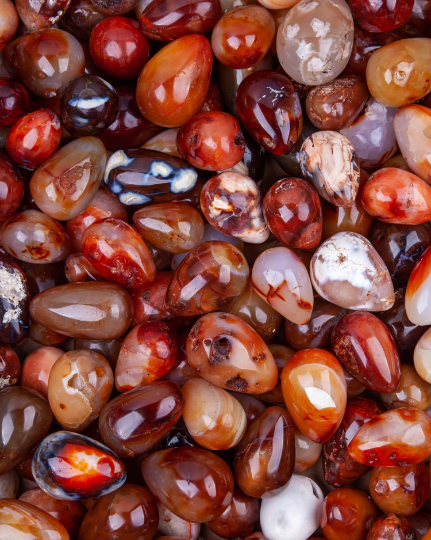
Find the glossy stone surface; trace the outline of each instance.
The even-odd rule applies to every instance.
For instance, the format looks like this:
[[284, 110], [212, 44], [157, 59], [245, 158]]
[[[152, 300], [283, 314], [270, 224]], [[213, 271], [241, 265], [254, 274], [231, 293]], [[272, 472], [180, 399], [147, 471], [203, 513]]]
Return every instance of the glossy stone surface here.
[[401, 365], [401, 376], [399, 384], [393, 393], [380, 393], [381, 400], [388, 409], [392, 409], [402, 407], [415, 407], [422, 410], [427, 411], [431, 405], [431, 386], [424, 380], [423, 380], [414, 367], [408, 364]]
[[47, 98], [60, 97], [68, 82], [78, 75], [84, 72], [84, 65], [85, 61], [83, 49], [77, 39], [67, 32], [55, 28], [51, 28], [23, 35], [10, 43], [4, 51], [3, 56], [7, 70], [12, 76], [20, 81], [26, 88], [37, 96]]
[[64, 354], [55, 362], [50, 372], [48, 386], [48, 398], [51, 409], [54, 415], [63, 428], [70, 431], [82, 431], [97, 417], [109, 398], [114, 384], [114, 378], [111, 367], [104, 357], [92, 351], [75, 349]]
[[429, 472], [425, 463], [420, 463], [402, 467], [374, 467], [371, 472], [370, 481], [370, 493], [374, 501], [381, 510], [386, 513], [394, 512], [399, 516], [408, 517], [418, 512], [425, 503], [430, 493], [430, 477]]
[[247, 427], [249, 427], [252, 422], [266, 410], [266, 405], [260, 400], [262, 394], [257, 398], [249, 394], [242, 393], [238, 392], [229, 391], [241, 405], [246, 415]]
[[429, 276], [431, 271], [431, 250], [429, 247], [422, 255], [415, 265], [408, 281], [405, 298], [405, 304], [406, 314], [409, 320], [414, 324], [421, 326], [431, 324], [431, 309], [429, 298], [428, 287]]
[[61, 357], [64, 353], [64, 351], [58, 348], [49, 346], [41, 347], [27, 355], [23, 363], [20, 384], [24, 387], [37, 392], [47, 400], [48, 400], [48, 381], [51, 370], [57, 359]]
[[431, 331], [428, 329], [422, 336], [417, 343], [414, 350], [414, 363], [415, 369], [417, 373], [425, 382], [431, 383]]
[[219, 516], [226, 510], [232, 499], [234, 484], [232, 473], [226, 463], [218, 456], [206, 450], [199, 448], [187, 448], [183, 447], [154, 452], [145, 459], [141, 466], [144, 479], [146, 484], [157, 500], [181, 518], [193, 522], [207, 522]]
[[333, 330], [331, 339], [334, 352], [344, 369], [366, 387], [379, 392], [394, 392], [399, 384], [401, 375], [399, 354], [395, 343], [389, 331], [382, 321], [372, 314], [364, 311], [358, 311], [346, 315], [341, 318]]
[[417, 175], [428, 183], [431, 183], [431, 161], [429, 157], [431, 148], [427, 133], [431, 126], [431, 110], [427, 107], [417, 104], [413, 104], [401, 108], [397, 113], [394, 120], [394, 127], [399, 147], [410, 169]]
[[299, 429], [295, 427], [295, 464], [294, 471], [297, 473], [301, 473], [309, 469], [315, 465], [321, 456], [323, 446], [320, 444], [313, 441], [304, 435]]
[[108, 15], [102, 12], [89, 0], [72, 0], [69, 5], [68, 9], [61, 19], [60, 22], [60, 27], [73, 35], [78, 39], [82, 41], [88, 42], [90, 38], [93, 28]]
[[409, 225], [416, 225], [424, 223], [431, 219], [431, 187], [419, 177], [409, 172], [397, 168], [387, 167], [377, 171], [368, 179], [363, 188], [361, 196], [362, 205], [368, 214], [384, 222]]
[[311, 89], [306, 98], [306, 109], [307, 115], [310, 120], [318, 129], [325, 130], [332, 130], [336, 131], [347, 127], [356, 119], [364, 106], [369, 96], [366, 81], [362, 77], [355, 75], [340, 77], [330, 82]]
[[73, 283], [89, 281], [106, 281], [90, 264], [81, 252], [75, 253], [68, 256], [65, 262], [64, 272], [68, 282]]
[[397, 110], [392, 107], [386, 107], [377, 101], [372, 97], [370, 97], [364, 108], [354, 122], [340, 131], [353, 145], [360, 167], [373, 168], [381, 166], [397, 152], [397, 143], [394, 128], [394, 120]]
[[149, 321], [135, 327], [127, 336], [121, 348], [115, 370], [115, 381], [118, 391], [124, 392], [141, 384], [149, 383], [163, 378], [173, 368], [177, 361], [179, 352], [177, 340], [175, 334], [165, 323], [157, 321]]
[[372, 525], [379, 515], [378, 509], [371, 499], [363, 492], [357, 489], [345, 488], [340, 488], [328, 494], [323, 504], [321, 519], [321, 527], [325, 537], [328, 540], [365, 540], [368, 532]]
[[73, 136], [79, 137], [87, 135], [93, 135], [110, 126], [117, 116], [119, 109], [119, 98], [117, 93], [113, 86], [96, 75], [88, 75], [84, 74], [74, 78], [66, 87], [61, 97], [60, 110], [60, 115], [61, 121], [66, 130]]
[[69, 534], [72, 540], [77, 537], [79, 528], [85, 515], [86, 510], [82, 503], [78, 501], [67, 501], [56, 499], [47, 494], [39, 488], [35, 488], [24, 492], [20, 497], [18, 501], [23, 501], [48, 513], [62, 524]]
[[275, 309], [287, 319], [297, 324], [306, 324], [310, 319], [313, 307], [313, 292], [309, 276], [304, 264], [294, 252], [284, 247], [277, 247], [265, 251], [256, 259], [252, 271], [252, 283], [255, 291]]
[[232, 116], [219, 110], [210, 112], [202, 112], [196, 115], [183, 125], [180, 129], [177, 136], [177, 147], [180, 155], [195, 167], [210, 171], [218, 171], [228, 169], [234, 166], [244, 157], [244, 141], [238, 121]]
[[17, 29], [20, 20], [15, 6], [10, 0], [2, 1], [1, 9], [2, 11], [2, 18], [0, 24], [0, 51], [2, 51], [10, 40], [12, 40]]
[[209, 223], [217, 230], [223, 233], [246, 242], [259, 244], [266, 241], [269, 236], [268, 228], [263, 217], [261, 195], [256, 183], [250, 178], [238, 172], [226, 171], [211, 178], [204, 186], [200, 195], [201, 209]]
[[375, 222], [368, 236], [369, 239], [382, 258], [390, 273], [394, 286], [401, 286], [406, 285], [411, 274], [415, 264], [426, 249], [431, 246], [431, 228], [430, 224], [426, 223], [414, 226], [398, 224], [388, 224], [379, 220]]
[[33, 477], [41, 489], [55, 498], [65, 500], [80, 500], [98, 497], [118, 489], [126, 480], [126, 472], [123, 464], [115, 454], [105, 446], [83, 435], [64, 431], [57, 431], [44, 439], [35, 452], [32, 464]]
[[[1, 458], [0, 469], [0, 474], [7, 472], [23, 461], [35, 446], [43, 439], [50, 429], [52, 418], [52, 414], [48, 404], [44, 399], [18, 386], [14, 386], [0, 390], [0, 427], [3, 433], [6, 429], [9, 437], [0, 439], [0, 454]], [[32, 422], [27, 422], [30, 415]]]
[[406, 22], [413, 8], [414, 0], [397, 0], [393, 2], [385, 0], [378, 5], [369, 0], [349, 0], [349, 5], [352, 11], [352, 15], [361, 27], [370, 32], [386, 32], [394, 30]]
[[289, 536], [298, 540], [305, 540], [311, 536], [319, 526], [324, 496], [318, 484], [309, 478], [295, 474], [284, 488], [262, 500], [260, 519], [262, 531], [266, 540], [281, 540], [286, 537], [286, 531], [289, 531]]
[[140, 33], [138, 22], [130, 18], [114, 16], [106, 18], [98, 23], [93, 30], [90, 37], [90, 49], [91, 55], [95, 63], [104, 74], [115, 79], [126, 80], [135, 79], [138, 75], [148, 60], [149, 56], [149, 45], [147, 39]]
[[[212, 53], [211, 46], [207, 39], [200, 35], [195, 34], [184, 36], [167, 45], [152, 57], [140, 74], [136, 90], [136, 98], [141, 113], [149, 120], [158, 125], [169, 128], [181, 126], [199, 112], [204, 103], [209, 85], [212, 66]], [[160, 71], [160, 66], [164, 67]]]
[[16, 384], [20, 376], [21, 370], [21, 366], [20, 361], [17, 355], [13, 349], [9, 345], [0, 344], [0, 390], [5, 388]]
[[166, 304], [171, 313], [186, 316], [198, 315], [216, 310], [230, 303], [246, 289], [249, 273], [249, 267], [242, 253], [232, 245], [221, 241], [210, 241], [201, 244], [187, 255], [175, 271], [170, 283], [166, 296]]
[[[328, 352], [321, 349], [308, 349], [295, 353], [289, 360], [282, 371], [282, 389], [285, 402], [295, 424], [308, 438], [317, 443], [324, 443], [330, 439], [337, 429], [343, 418], [346, 406], [347, 395], [345, 378], [342, 368], [334, 356]], [[289, 396], [295, 396], [294, 401]]]
[[356, 397], [347, 400], [346, 410], [341, 423], [339, 427], [332, 438], [323, 445], [323, 467], [325, 480], [330, 486], [337, 487], [342, 487], [348, 485], [357, 480], [369, 470], [369, 466], [358, 462], [353, 459], [348, 452], [348, 446], [354, 436], [362, 426], [380, 414], [384, 412], [383, 407], [370, 399], [360, 397]]
[[269, 50], [275, 34], [275, 26], [271, 15], [263, 6], [241, 6], [231, 10], [220, 19], [215, 26], [212, 35], [211, 42], [214, 53], [219, 62], [228, 67], [236, 69], [242, 69], [251, 67], [262, 59]]
[[348, 232], [341, 232], [326, 240], [315, 252], [311, 261], [310, 276], [314, 287], [320, 296], [328, 301], [347, 309], [374, 311], [383, 311], [391, 308], [394, 302], [394, 290], [389, 273], [380, 256], [368, 240], [359, 234]]
[[154, 263], [146, 244], [134, 229], [123, 221], [116, 218], [108, 218], [94, 223], [87, 228], [83, 234], [81, 242], [82, 253], [94, 268], [105, 278], [131, 290], [136, 290], [151, 283], [155, 277], [156, 271]]
[[359, 184], [360, 172], [356, 155], [353, 146], [347, 138], [334, 131], [321, 131], [315, 133], [306, 139], [302, 145], [299, 158], [302, 172], [305, 178], [312, 183], [322, 198], [335, 205], [351, 207], [357, 195]]
[[378, 102], [387, 107], [400, 107], [423, 98], [431, 89], [431, 53], [429, 45], [431, 41], [427, 38], [413, 38], [407, 40], [403, 39], [383, 46], [373, 54], [367, 65], [367, 82], [370, 93]]
[[19, 262], [26, 276], [29, 289], [30, 298], [33, 298], [38, 293], [56, 286], [67, 283], [61, 263], [56, 263], [36, 265], [32, 263]]
[[275, 182], [265, 196], [263, 206], [264, 216], [269, 228], [274, 235], [288, 247], [313, 251], [320, 244], [322, 232], [322, 210], [319, 196], [309, 183], [297, 178], [286, 178]]
[[119, 96], [119, 111], [118, 115], [112, 124], [104, 130], [97, 134], [107, 148], [114, 151], [120, 150], [124, 148], [130, 148], [139, 146], [146, 142], [162, 130], [161, 126], [157, 126], [142, 116], [140, 112], [136, 101], [135, 86], [126, 84], [114, 86]]
[[52, 27], [59, 21], [66, 11], [70, 3], [70, 0], [56, 0], [49, 2], [38, 3], [31, 0], [17, 0], [16, 7], [21, 20], [30, 32]]
[[38, 207], [46, 214], [58, 220], [68, 220], [83, 212], [96, 194], [101, 182], [106, 162], [106, 150], [100, 140], [94, 137], [83, 137], [71, 142], [59, 150], [40, 166], [33, 175], [30, 182], [30, 190], [33, 198]]
[[58, 148], [61, 138], [61, 126], [59, 118], [53, 111], [47, 109], [43, 109], [29, 114], [23, 117], [12, 126], [8, 133], [6, 141], [6, 149], [9, 155], [17, 165], [24, 168], [34, 170], [45, 162]]
[[200, 378], [194, 378], [185, 383], [182, 388], [185, 400], [183, 415], [184, 422], [190, 434], [199, 445], [209, 450], [226, 450], [237, 445], [245, 433], [247, 422], [244, 410], [239, 401], [226, 391]]
[[0, 222], [4, 221], [16, 213], [20, 206], [24, 195], [24, 184], [20, 174], [17, 168], [12, 161], [8, 158], [4, 154], [0, 153]]
[[30, 307], [31, 316], [38, 322], [57, 332], [76, 338], [93, 339], [113, 339], [122, 335], [130, 325], [132, 314], [132, 305], [131, 298], [125, 290], [114, 283], [86, 282], [84, 283], [73, 283], [53, 288], [39, 294], [32, 301]]
[[35, 540], [69, 540], [69, 535], [67, 531], [59, 521], [51, 516], [47, 513], [31, 504], [13, 499], [0, 499], [0, 534], [12, 540], [19, 539], [26, 536]]
[[272, 390], [276, 386], [278, 379], [278, 370], [271, 353], [266, 345], [254, 330], [238, 317], [228, 314], [215, 312], [203, 316], [192, 328], [187, 339], [187, 358], [190, 364], [196, 369], [200, 376], [217, 386], [240, 392], [259, 394]]
[[257, 418], [248, 428], [238, 447], [235, 457], [234, 470], [235, 481], [242, 491], [252, 497], [260, 498], [266, 493], [284, 486], [289, 480], [292, 475], [294, 467], [294, 452], [295, 448], [293, 423], [288, 413], [279, 407], [270, 407]]
[[282, 323], [283, 317], [265, 301], [261, 297], [254, 289], [250, 280], [248, 285], [242, 294], [235, 299], [226, 309], [230, 313], [239, 317], [255, 330], [264, 341], [268, 341], [275, 336]]
[[201, 242], [204, 232], [204, 223], [200, 214], [193, 206], [182, 202], [167, 202], [165, 203], [153, 204], [136, 212], [133, 217], [133, 223], [136, 230], [144, 239], [159, 248], [170, 253], [185, 253], [191, 251]]
[[163, 41], [171, 41], [188, 34], [206, 34], [210, 32], [221, 15], [221, 9], [219, 1], [215, 0], [203, 0], [183, 1], [179, 2], [172, 0], [156, 0], [145, 5], [140, 18], [140, 30], [147, 38]]
[[133, 149], [127, 151], [119, 150], [110, 157], [105, 170], [104, 181], [109, 190], [116, 195], [123, 204], [130, 205], [176, 201], [180, 200], [188, 202], [198, 203], [201, 185], [198, 179], [198, 172], [184, 160], [161, 152], [145, 149]]
[[127, 537], [128, 540], [151, 540], [157, 530], [159, 514], [156, 501], [150, 491], [142, 486], [131, 484], [125, 484], [114, 492], [101, 497], [89, 511], [85, 517], [79, 532], [79, 540], [90, 540], [96, 537], [100, 540], [118, 540], [122, 537]]
[[0, 340], [5, 344], [15, 347], [21, 344], [29, 334], [29, 296], [27, 282], [25, 275], [19, 266], [8, 257], [0, 255]]
[[10, 126], [27, 113], [29, 105], [29, 96], [27, 91], [23, 85], [18, 82], [6, 77], [0, 77], [0, 126]]
[[239, 117], [247, 130], [257, 142], [272, 153], [282, 155], [291, 152], [298, 140], [302, 129], [302, 111], [298, 93], [289, 78], [274, 71], [263, 71], [259, 70], [251, 74], [243, 80], [239, 86], [236, 98], [236, 106]]
[[368, 540], [382, 540], [383, 538], [392, 539], [408, 540], [409, 539], [416, 540], [416, 534], [414, 529], [406, 518], [398, 517], [395, 514], [391, 513], [389, 514], [385, 514], [376, 520], [370, 530], [367, 536]]
[[301, 0], [287, 14], [278, 30], [277, 37], [277, 54], [282, 68], [291, 77], [299, 83], [307, 85], [320, 85], [331, 81], [341, 73], [347, 64], [352, 49], [353, 39], [353, 21], [351, 13], [347, 5], [340, 0], [325, 0], [317, 2], [310, 0]]
[[111, 217], [127, 221], [127, 209], [118, 199], [109, 192], [103, 189], [99, 189], [96, 193], [94, 197], [84, 211], [73, 218], [69, 219], [66, 224], [66, 229], [72, 243], [74, 250], [81, 251], [81, 242], [82, 236], [85, 230], [96, 221]]
[[414, 408], [405, 407], [388, 411], [374, 418], [360, 428], [350, 443], [348, 449], [350, 456], [360, 463], [375, 466], [401, 466], [412, 465], [420, 462], [431, 453], [431, 420], [424, 412]]
[[128, 392], [113, 399], [105, 406], [100, 415], [99, 422], [99, 428], [102, 438], [109, 447], [121, 456], [128, 457], [141, 456], [153, 448], [175, 425], [181, 416], [184, 405], [184, 400], [182, 392], [176, 384], [166, 381], [140, 385]]
[[25, 262], [36, 264], [41, 264], [62, 261], [68, 256], [71, 251], [70, 241], [65, 230], [57, 221], [37, 210], [26, 210], [23, 212], [16, 214], [5, 223], [0, 236], [1, 242], [5, 250], [14, 257]]
[[173, 273], [168, 271], [157, 272], [155, 280], [147, 286], [140, 289], [132, 294], [133, 308], [133, 317], [132, 326], [154, 320], [161, 321], [168, 319], [170, 317], [170, 313], [165, 303], [166, 293], [168, 287]]

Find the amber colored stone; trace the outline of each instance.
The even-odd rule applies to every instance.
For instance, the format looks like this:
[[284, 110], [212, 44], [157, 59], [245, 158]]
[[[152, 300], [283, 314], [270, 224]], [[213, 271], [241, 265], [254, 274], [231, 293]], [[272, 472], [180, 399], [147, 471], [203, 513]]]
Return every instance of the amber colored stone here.
[[402, 286], [406, 285], [416, 262], [417, 262], [422, 254], [431, 244], [431, 226], [428, 222], [418, 225], [387, 224], [379, 220], [375, 222], [368, 236], [369, 239], [382, 258], [390, 273], [394, 286]]
[[[29, 107], [29, 96], [27, 91], [22, 84], [8, 77], [2, 76], [0, 79], [0, 126], [10, 126], [20, 119], [21, 117], [25, 115]], [[0, 31], [0, 51], [2, 47], [1, 44], [1, 28]]]
[[300, 136], [303, 122], [301, 105], [298, 93], [289, 78], [282, 74], [273, 71], [259, 70], [247, 76], [239, 86], [236, 98], [236, 108], [241, 121], [247, 130], [257, 142], [273, 154], [283, 155], [292, 151]]
[[301, 473], [313, 467], [317, 462], [321, 456], [323, 445], [316, 443], [304, 435], [299, 429], [295, 427], [295, 464], [294, 471], [297, 473]]
[[350, 75], [348, 76], [340, 77], [326, 84], [312, 88], [307, 95], [306, 102], [306, 109], [307, 115], [310, 120], [318, 129], [325, 130], [340, 130], [351, 124], [359, 114], [363, 108], [367, 100], [369, 95], [365, 79], [356, 75]]
[[424, 380], [418, 373], [414, 367], [408, 364], [403, 364], [401, 367], [401, 377], [397, 387], [392, 393], [381, 393], [380, 396], [382, 402], [388, 409], [392, 409], [402, 407], [415, 407], [426, 412], [431, 407], [431, 385]]
[[375, 315], [362, 311], [347, 314], [341, 318], [333, 330], [331, 339], [334, 352], [344, 369], [366, 387], [379, 392], [394, 392], [399, 383], [401, 374], [399, 354], [395, 343], [388, 329]]
[[166, 271], [161, 271], [157, 273], [154, 281], [148, 285], [136, 291], [131, 294], [133, 303], [133, 314], [132, 327], [149, 321], [163, 321], [170, 318], [170, 313], [165, 301], [167, 289], [174, 272]]
[[261, 498], [265, 493], [284, 486], [289, 480], [293, 473], [295, 462], [294, 458], [295, 442], [293, 423], [288, 412], [279, 407], [270, 407], [257, 418], [248, 428], [238, 447], [235, 457], [234, 470], [235, 481], [244, 493], [252, 497]]
[[394, 30], [406, 22], [413, 8], [414, 0], [397, 0], [393, 2], [387, 0], [383, 0], [378, 6], [370, 0], [349, 0], [349, 5], [355, 19], [361, 27], [370, 32], [386, 32]]
[[157, 0], [154, 2], [145, 2], [143, 10], [140, 19], [140, 30], [147, 38], [163, 41], [170, 41], [189, 34], [206, 34], [210, 32], [221, 15], [220, 1], [216, 0], [191, 0], [179, 2], [172, 0]]
[[82, 431], [97, 417], [109, 398], [114, 385], [114, 377], [111, 367], [104, 357], [92, 351], [75, 349], [64, 354], [54, 364], [50, 372], [48, 386], [48, 399], [53, 414], [64, 429], [78, 432]]
[[320, 521], [323, 534], [327, 540], [366, 540], [367, 534], [373, 523], [378, 518], [379, 514], [378, 509], [371, 499], [363, 492], [357, 489], [345, 488], [339, 488], [328, 494], [323, 504], [321, 519]]
[[431, 219], [431, 187], [419, 177], [411, 173], [395, 168], [385, 168], [377, 171], [368, 179], [363, 188], [361, 196], [362, 205], [368, 214], [382, 221], [389, 223], [412, 225], [423, 224]]
[[176, 384], [166, 381], [161, 381], [141, 385], [111, 400], [103, 409], [99, 418], [99, 428], [102, 438], [108, 447], [123, 457], [141, 456], [153, 448], [175, 425], [182, 414], [184, 403], [183, 394]]
[[239, 402], [243, 408], [246, 415], [247, 427], [249, 427], [252, 422], [266, 410], [266, 405], [258, 398], [248, 394], [237, 392], [229, 391]]
[[20, 20], [14, 3], [8, 0], [5, 0], [1, 6], [1, 13], [2, 17], [0, 23], [0, 51], [2, 51], [10, 40], [12, 40], [18, 27], [19, 21]]
[[223, 538], [232, 539], [249, 534], [257, 526], [259, 519], [259, 515], [260, 503], [258, 499], [248, 496], [238, 489], [234, 489], [232, 501], [221, 516], [207, 523], [207, 527], [216, 534]]
[[60, 121], [56, 113], [47, 109], [43, 109], [29, 114], [23, 117], [12, 126], [8, 133], [6, 141], [6, 149], [9, 155], [16, 164], [24, 168], [33, 170], [41, 165], [58, 149], [61, 138], [61, 126]]
[[341, 318], [348, 312], [344, 309], [329, 302], [320, 297], [315, 297], [314, 302], [313, 309], [310, 320], [304, 324], [297, 324], [292, 322], [287, 319], [284, 320], [284, 336], [287, 344], [296, 351], [304, 349], [313, 348], [329, 349], [331, 346], [331, 334], [333, 329]]
[[[108, 17], [98, 23], [94, 28], [91, 34], [89, 46], [91, 55], [95, 63], [104, 74], [115, 79], [127, 80], [136, 78], [148, 60], [150, 52], [148, 40], [141, 34], [137, 21], [130, 18], [116, 16], [114, 17]], [[92, 2], [98, 7], [103, 2]]]
[[124, 341], [119, 354], [115, 372], [115, 383], [118, 390], [124, 392], [137, 386], [161, 379], [174, 367], [178, 358], [178, 342], [175, 334], [165, 323], [158, 321], [149, 321], [133, 328]]
[[96, 501], [85, 517], [79, 532], [79, 540], [92, 540], [96, 537], [100, 540], [116, 540], [124, 536], [129, 540], [151, 540], [156, 532], [159, 520], [159, 515], [156, 501], [150, 491], [144, 487], [132, 484], [125, 484], [114, 492], [106, 495]]
[[80, 501], [67, 501], [56, 499], [47, 494], [39, 488], [35, 488], [24, 492], [18, 499], [32, 505], [46, 512], [61, 523], [70, 535], [71, 540], [77, 538], [79, 528], [86, 513], [86, 509]]
[[242, 438], [246, 429], [247, 423], [246, 415], [239, 401], [228, 392], [216, 386], [201, 378], [193, 378], [185, 383], [182, 388], [185, 400], [183, 415], [184, 422], [190, 434], [199, 445], [210, 450], [227, 450], [237, 445]]
[[422, 255], [415, 265], [408, 281], [405, 297], [405, 303], [406, 315], [408, 319], [417, 325], [426, 325], [431, 324], [430, 303], [429, 301], [428, 286], [430, 272], [431, 250], [429, 247]]
[[92, 31], [97, 24], [107, 16], [106, 14], [101, 12], [90, 0], [72, 0], [67, 10], [60, 21], [60, 27], [73, 35], [81, 41], [88, 42]]
[[[335, 432], [342, 420], [345, 411], [347, 397], [345, 377], [341, 366], [333, 355], [322, 349], [308, 349], [295, 353], [289, 360], [282, 371], [282, 389], [286, 405], [296, 426], [308, 437], [314, 442], [323, 443], [329, 440]], [[292, 395], [296, 396], [295, 400], [290, 399]]]
[[202, 316], [191, 330], [187, 339], [187, 359], [201, 377], [218, 386], [235, 391], [253, 394], [260, 394], [271, 390], [276, 386], [278, 379], [278, 370], [271, 353], [267, 346], [254, 330], [241, 319], [231, 314], [216, 312]]
[[0, 340], [5, 344], [15, 347], [21, 344], [28, 335], [30, 318], [29, 315], [29, 296], [27, 283], [25, 275], [19, 266], [12, 259], [0, 254]]
[[215, 78], [211, 77], [209, 88], [203, 105], [200, 112], [221, 111], [223, 110], [224, 106], [221, 90], [219, 83]]
[[[9, 437], [0, 439], [0, 475], [11, 469], [24, 460], [34, 447], [45, 437], [49, 430], [52, 422], [52, 413], [47, 402], [41, 397], [19, 386], [11, 386], [0, 391], [0, 428], [3, 433], [6, 429]], [[27, 421], [30, 416], [32, 421]]]
[[0, 343], [0, 390], [5, 388], [16, 384], [20, 376], [21, 370], [21, 366], [19, 358], [15, 352], [10, 346]]
[[192, 205], [182, 202], [166, 202], [148, 206], [137, 211], [133, 217], [133, 223], [136, 230], [144, 239], [159, 248], [170, 253], [186, 253], [192, 250], [201, 242], [204, 232], [204, 222], [199, 212]]
[[219, 309], [233, 301], [237, 297], [245, 291], [249, 275], [249, 267], [242, 253], [232, 245], [222, 241], [209, 241], [201, 244], [187, 255], [175, 271], [170, 283], [166, 296], [166, 304], [171, 313], [186, 316], [198, 315]]
[[374, 501], [381, 510], [386, 513], [394, 512], [399, 516], [408, 517], [419, 511], [422, 506], [426, 503], [430, 492], [430, 475], [427, 467], [424, 462], [402, 467], [373, 467], [371, 473], [369, 485], [370, 489], [370, 493]]
[[367, 536], [367, 540], [416, 540], [416, 534], [414, 529], [406, 518], [397, 516], [392, 513], [385, 514], [377, 519], [372, 526]]
[[213, 30], [211, 42], [215, 57], [225, 66], [236, 69], [242, 69], [251, 67], [262, 59], [269, 50], [275, 34], [275, 26], [274, 21], [269, 11], [261, 6], [248, 5], [235, 8], [229, 11], [218, 21]]
[[67, 282], [62, 264], [56, 263], [40, 264], [26, 263], [22, 261], [20, 265], [26, 276], [29, 289], [30, 298], [32, 298], [39, 293], [56, 286], [66, 284]]
[[64, 269], [65, 275], [69, 283], [75, 283], [89, 281], [106, 281], [91, 265], [82, 253], [78, 252], [79, 253], [73, 253], [66, 258]]
[[60, 97], [68, 82], [78, 75], [84, 72], [85, 57], [83, 49], [78, 40], [67, 32], [54, 28], [50, 28], [23, 35], [10, 42], [4, 51], [3, 57], [7, 70], [14, 78], [19, 80], [26, 88], [37, 96], [47, 98]]
[[424, 412], [415, 408], [404, 407], [388, 411], [372, 419], [361, 427], [349, 444], [348, 450], [351, 457], [363, 464], [375, 466], [399, 466], [412, 465], [423, 461], [431, 452], [431, 418]]
[[36, 343], [46, 346], [51, 346], [56, 347], [60, 346], [65, 343], [68, 339], [68, 337], [53, 331], [42, 325], [33, 320], [31, 320], [29, 339]]
[[208, 90], [212, 66], [212, 53], [211, 46], [206, 38], [197, 34], [182, 37], [167, 45], [152, 57], [140, 74], [136, 89], [136, 98], [141, 113], [149, 120], [158, 125], [165, 127], [177, 127], [182, 125], [199, 112], [203, 105]]
[[259, 394], [258, 399], [265, 403], [274, 404], [280, 404], [284, 402], [281, 383], [281, 375], [285, 365], [295, 352], [289, 347], [274, 343], [267, 345], [273, 357], [278, 369], [278, 381], [276, 387], [272, 390], [263, 394]]
[[130, 325], [132, 314], [132, 305], [131, 298], [125, 290], [113, 283], [85, 282], [64, 285], [42, 292], [33, 299], [30, 306], [31, 317], [36, 321], [53, 330], [71, 337], [89, 339], [113, 339], [122, 335]]
[[356, 397], [347, 400], [346, 410], [342, 422], [332, 438], [323, 445], [323, 465], [325, 481], [331, 486], [336, 487], [340, 487], [348, 485], [357, 480], [369, 470], [369, 466], [365, 465], [354, 460], [348, 452], [347, 448], [352, 439], [361, 426], [373, 418], [384, 412], [383, 407], [368, 398]]
[[0, 222], [4, 221], [15, 214], [21, 205], [24, 193], [24, 184], [20, 174], [17, 168], [12, 161], [0, 152]]
[[74, 250], [81, 251], [81, 241], [84, 231], [95, 222], [109, 217], [113, 217], [127, 222], [127, 211], [126, 206], [121, 203], [116, 197], [109, 192], [103, 189], [99, 189], [89, 204], [82, 213], [68, 220], [66, 224], [66, 229], [71, 240]]
[[234, 487], [234, 482], [232, 474], [227, 464], [218, 456], [204, 449], [183, 447], [154, 452], [143, 461], [141, 467], [143, 476], [146, 484], [157, 500], [178, 516], [185, 520], [197, 523], [210, 521], [218, 517], [226, 510], [232, 499]]
[[43, 396], [48, 401], [48, 385], [49, 375], [53, 366], [58, 358], [60, 358], [64, 353], [64, 351], [58, 348], [49, 346], [41, 347], [27, 355], [23, 363], [20, 384], [24, 387], [37, 392]]
[[136, 290], [150, 283], [154, 280], [156, 272], [155, 266], [147, 247], [139, 234], [128, 224], [116, 218], [107, 218], [88, 227], [83, 234], [81, 244], [83, 254], [93, 267], [105, 278], [131, 290]]
[[413, 38], [400, 40], [385, 45], [373, 53], [367, 65], [366, 75], [368, 88], [371, 94], [378, 102], [387, 107], [400, 107], [419, 100], [425, 96], [431, 89], [431, 68], [430, 64], [431, 56], [430, 46], [431, 42], [428, 38]]
[[10, 499], [0, 499], [0, 532], [4, 537], [12, 540], [27, 537], [33, 540], [69, 540], [70, 538], [68, 533], [64, 526], [56, 519], [46, 512], [29, 503], [20, 500]]
[[1, 243], [6, 251], [14, 257], [25, 262], [36, 264], [42, 264], [61, 261], [65, 260], [71, 251], [71, 247], [70, 240], [65, 230], [60, 223], [43, 213], [37, 210], [26, 210], [16, 214], [5, 223], [0, 235]]
[[80, 500], [98, 497], [118, 489], [126, 481], [126, 473], [124, 465], [114, 453], [105, 446], [83, 435], [66, 431], [58, 431], [46, 437], [38, 447], [33, 457], [32, 470], [35, 481], [43, 491], [55, 498], [65, 500]]
[[427, 535], [427, 540], [431, 537], [431, 531], [428, 535], [427, 533], [430, 530], [431, 526], [431, 514], [424, 512], [418, 512], [408, 518], [409, 523], [414, 527], [416, 534], [417, 540], [421, 540]]
[[30, 182], [30, 190], [36, 204], [45, 214], [62, 221], [70, 219], [80, 214], [84, 211], [96, 194], [101, 182], [106, 162], [106, 149], [97, 137], [82, 137], [71, 142], [59, 150], [40, 166], [33, 175]]
[[265, 196], [263, 203], [264, 216], [270, 230], [279, 240], [289, 247], [313, 251], [321, 243], [322, 227], [322, 210], [319, 196], [317, 192], [309, 183], [297, 178], [287, 178], [278, 181], [272, 186]]

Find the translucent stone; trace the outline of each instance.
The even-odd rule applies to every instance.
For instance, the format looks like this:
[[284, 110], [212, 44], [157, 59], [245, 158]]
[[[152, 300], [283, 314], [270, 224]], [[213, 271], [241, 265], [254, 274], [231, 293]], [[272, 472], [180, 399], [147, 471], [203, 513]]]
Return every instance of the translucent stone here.
[[423, 254], [415, 266], [410, 276], [407, 286], [405, 301], [405, 305], [407, 317], [411, 322], [420, 326], [431, 325], [431, 250], [429, 247]]
[[418, 341], [414, 350], [414, 365], [416, 370], [420, 377], [429, 383], [431, 383], [431, 329], [428, 329]]

